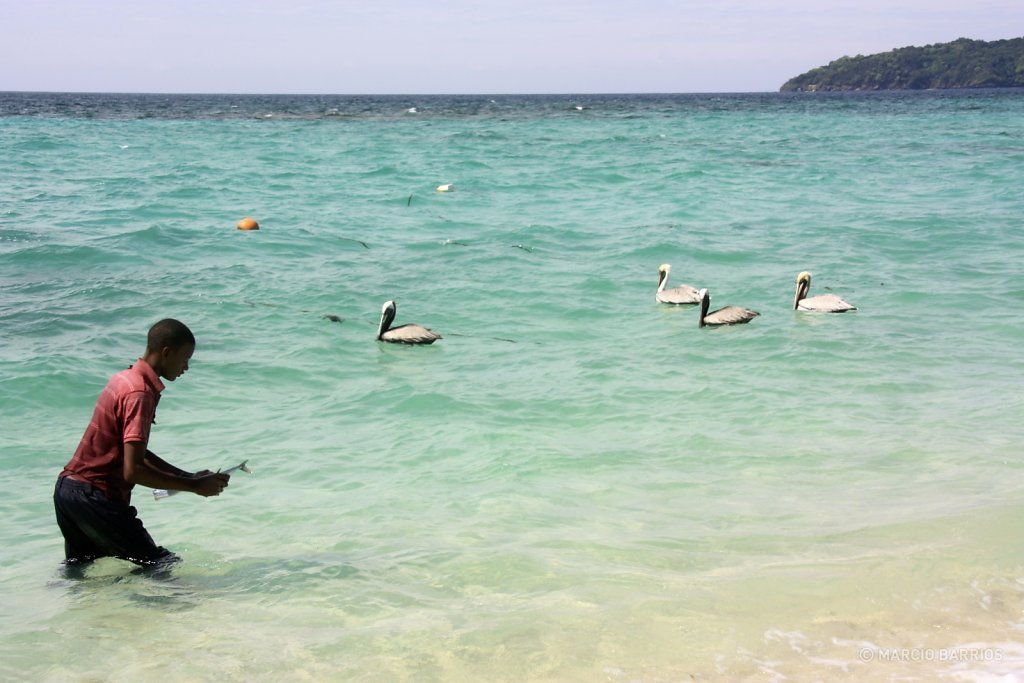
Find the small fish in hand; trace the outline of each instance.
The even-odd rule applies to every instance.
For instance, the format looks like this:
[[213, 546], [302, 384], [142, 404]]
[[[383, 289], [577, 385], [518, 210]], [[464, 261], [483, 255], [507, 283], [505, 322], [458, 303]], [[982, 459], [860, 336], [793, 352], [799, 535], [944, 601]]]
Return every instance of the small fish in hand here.
[[[247, 465], [248, 460], [243, 460], [241, 463], [223, 470], [218, 470], [218, 473], [230, 474], [235, 471], [240, 471], [252, 474], [252, 470]], [[181, 492], [177, 490], [158, 489], [154, 489], [153, 492], [154, 499], [159, 500], [175, 495]]]

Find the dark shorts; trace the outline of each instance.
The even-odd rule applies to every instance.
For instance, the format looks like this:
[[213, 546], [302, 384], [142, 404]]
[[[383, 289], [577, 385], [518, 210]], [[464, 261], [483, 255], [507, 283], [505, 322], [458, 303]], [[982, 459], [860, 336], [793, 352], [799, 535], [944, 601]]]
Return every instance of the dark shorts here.
[[143, 566], [165, 566], [181, 559], [164, 548], [156, 545], [138, 517], [136, 509], [125, 503], [109, 500], [103, 492], [89, 484], [61, 476], [57, 481], [54, 492], [54, 503], [57, 523], [64, 537], [66, 562], [70, 565], [90, 562], [101, 557], [116, 557]]

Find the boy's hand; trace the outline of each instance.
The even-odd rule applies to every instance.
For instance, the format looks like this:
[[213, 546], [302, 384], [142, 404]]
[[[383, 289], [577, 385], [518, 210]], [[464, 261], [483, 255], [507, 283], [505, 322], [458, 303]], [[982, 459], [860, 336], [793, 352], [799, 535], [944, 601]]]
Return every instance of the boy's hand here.
[[215, 496], [219, 495], [228, 484], [230, 475], [223, 473], [197, 473], [195, 481], [195, 493], [205, 497]]

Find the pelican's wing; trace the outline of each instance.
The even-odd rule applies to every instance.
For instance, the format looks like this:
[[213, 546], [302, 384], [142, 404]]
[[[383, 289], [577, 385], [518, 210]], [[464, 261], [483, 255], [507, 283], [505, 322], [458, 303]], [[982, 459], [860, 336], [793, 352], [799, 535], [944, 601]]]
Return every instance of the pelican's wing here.
[[800, 300], [798, 304], [798, 310], [835, 313], [844, 312], [852, 310], [856, 310], [856, 307], [837, 296], [833, 294], [822, 294]]
[[736, 306], [727, 306], [705, 316], [705, 325], [726, 325], [747, 323], [759, 314], [758, 312], [748, 309]]
[[700, 297], [697, 289], [688, 285], [683, 285], [664, 290], [656, 293], [656, 300], [661, 303], [672, 304], [696, 304], [700, 303]]
[[388, 330], [380, 337], [383, 341], [395, 343], [414, 344], [430, 344], [437, 340], [442, 338], [441, 335], [429, 329], [416, 324], [405, 324]]

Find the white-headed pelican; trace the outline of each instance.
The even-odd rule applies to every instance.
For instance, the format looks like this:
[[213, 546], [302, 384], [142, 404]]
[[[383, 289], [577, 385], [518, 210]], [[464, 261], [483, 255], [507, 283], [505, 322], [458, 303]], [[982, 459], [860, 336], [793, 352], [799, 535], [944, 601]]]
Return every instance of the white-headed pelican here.
[[793, 306], [794, 310], [830, 313], [839, 313], [857, 309], [856, 307], [837, 296], [830, 293], [807, 297], [811, 284], [811, 273], [805, 271], [798, 274], [796, 281], [796, 291]]
[[443, 337], [429, 329], [416, 324], [406, 324], [393, 328], [389, 327], [396, 317], [397, 307], [395, 301], [386, 301], [382, 308], [381, 319], [376, 338], [381, 341], [394, 343], [411, 344], [430, 344]]
[[671, 268], [671, 264], [662, 264], [659, 268], [659, 281], [656, 296], [656, 301], [660, 303], [673, 304], [696, 304], [700, 302], [700, 297], [697, 289], [689, 285], [681, 285], [668, 289], [666, 289]]

